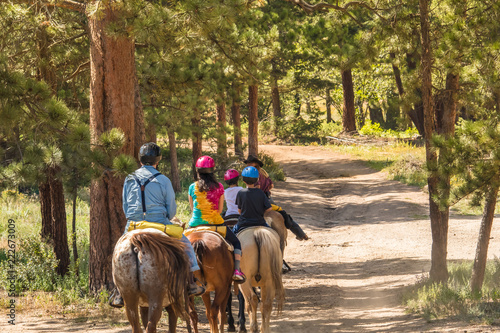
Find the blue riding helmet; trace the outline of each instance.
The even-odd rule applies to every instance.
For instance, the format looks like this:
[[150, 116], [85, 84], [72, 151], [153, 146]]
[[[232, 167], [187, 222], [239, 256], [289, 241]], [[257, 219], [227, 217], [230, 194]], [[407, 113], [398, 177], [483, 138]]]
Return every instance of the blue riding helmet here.
[[244, 168], [241, 175], [246, 178], [257, 178], [259, 177], [259, 173], [257, 169], [256, 168], [252, 166], [247, 166], [249, 167]]

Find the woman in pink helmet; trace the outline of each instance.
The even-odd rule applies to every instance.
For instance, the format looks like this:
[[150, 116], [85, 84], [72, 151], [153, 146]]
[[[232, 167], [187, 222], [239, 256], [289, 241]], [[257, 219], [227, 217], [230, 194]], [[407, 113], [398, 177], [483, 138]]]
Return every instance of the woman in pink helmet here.
[[[197, 171], [198, 180], [189, 186], [189, 203], [193, 213], [189, 223], [189, 227], [194, 227], [202, 225], [224, 225], [224, 221], [220, 214], [222, 213], [224, 202], [224, 189], [222, 184], [217, 181], [214, 174], [215, 164], [214, 160], [209, 156], [202, 156], [197, 161], [195, 166]], [[244, 281], [246, 276], [240, 271], [241, 249], [241, 245], [238, 239], [231, 229], [227, 227], [226, 236], [226, 240], [233, 245], [234, 249], [235, 269], [233, 276], [233, 280], [238, 281]]]

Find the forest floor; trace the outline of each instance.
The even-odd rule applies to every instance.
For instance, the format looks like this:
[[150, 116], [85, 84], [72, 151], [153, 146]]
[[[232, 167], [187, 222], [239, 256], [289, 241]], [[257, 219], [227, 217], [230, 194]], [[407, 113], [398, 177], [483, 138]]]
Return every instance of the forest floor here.
[[[284, 146], [265, 145], [260, 147], [261, 151], [271, 155], [284, 167], [288, 180], [276, 184], [273, 193], [274, 201], [283, 207], [303, 228], [311, 239], [307, 241], [298, 241], [289, 233], [285, 258], [293, 270], [283, 277], [287, 297], [283, 314], [271, 318], [271, 332], [293, 333], [306, 332], [322, 333], [327, 332], [500, 332], [500, 328], [489, 326], [474, 326], [467, 323], [447, 320], [426, 321], [418, 316], [406, 314], [401, 304], [401, 295], [405, 288], [413, 284], [430, 270], [431, 233], [428, 215], [428, 195], [418, 188], [387, 180], [387, 175], [369, 168], [363, 163], [324, 147]], [[0, 322], [0, 329], [9, 332], [91, 332], [120, 333], [131, 332], [123, 310], [115, 310], [115, 322], [93, 318], [69, 318], [53, 313], [49, 316], [27, 310], [18, 314], [16, 326], [5, 326], [6, 319]], [[480, 221], [480, 216], [459, 216], [452, 213], [450, 220], [448, 254], [450, 260], [473, 260]], [[490, 245], [490, 257], [500, 254], [500, 228], [494, 228]], [[201, 305], [198, 309], [201, 321], [200, 332], [210, 332]], [[166, 322], [163, 318], [159, 332], [167, 332]], [[180, 323], [179, 332], [185, 332], [185, 323]]]

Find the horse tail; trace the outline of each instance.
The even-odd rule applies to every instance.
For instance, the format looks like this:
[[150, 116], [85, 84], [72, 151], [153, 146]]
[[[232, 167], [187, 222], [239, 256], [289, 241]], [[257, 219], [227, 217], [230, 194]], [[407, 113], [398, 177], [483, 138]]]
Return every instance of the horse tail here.
[[[195, 252], [196, 256], [197, 259], [199, 263], [202, 263], [203, 257], [206, 252], [207, 248], [207, 246], [204, 240], [202, 239], [196, 239], [192, 244], [194, 252]], [[203, 272], [202, 265], [200, 265], [200, 269], [203, 274]]]
[[142, 263], [142, 258], [145, 253], [150, 253], [159, 270], [161, 270], [160, 274], [170, 277], [166, 281], [166, 297], [172, 301], [171, 306], [176, 315], [187, 318], [185, 311], [184, 304], [186, 288], [186, 281], [188, 280], [189, 268], [189, 260], [185, 251], [185, 245], [180, 241], [159, 233], [136, 233], [130, 237], [130, 241], [135, 248], [135, 252], [137, 252], [138, 264]]
[[[285, 298], [285, 294], [282, 282], [282, 255], [280, 247], [279, 235], [273, 229], [264, 228], [255, 232], [254, 235], [258, 250], [258, 268], [259, 269], [261, 258], [268, 258], [269, 260], [272, 283], [275, 290], [277, 302], [277, 313], [281, 313], [282, 311]], [[258, 274], [260, 275], [259, 270], [258, 270]]]

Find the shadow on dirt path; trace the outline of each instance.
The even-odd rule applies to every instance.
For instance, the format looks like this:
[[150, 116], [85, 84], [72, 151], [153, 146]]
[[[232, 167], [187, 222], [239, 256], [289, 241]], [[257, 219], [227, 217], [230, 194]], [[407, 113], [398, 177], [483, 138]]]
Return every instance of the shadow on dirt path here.
[[[277, 146], [260, 146], [261, 151], [274, 157], [284, 168], [288, 180], [276, 184], [272, 192], [275, 202], [283, 207], [307, 232], [312, 240], [299, 242], [289, 233], [285, 258], [292, 266], [293, 271], [284, 276], [287, 300], [283, 317], [276, 317], [272, 319], [273, 332], [393, 332], [450, 331], [485, 332], [494, 331], [491, 327], [470, 327], [466, 323], [438, 322], [428, 323], [423, 319], [405, 313], [400, 300], [401, 294], [407, 286], [415, 283], [430, 267], [431, 234], [428, 218], [428, 196], [418, 188], [387, 180], [387, 175], [373, 170], [362, 163], [323, 147]], [[450, 222], [450, 259], [473, 259], [479, 219], [462, 217]]]

